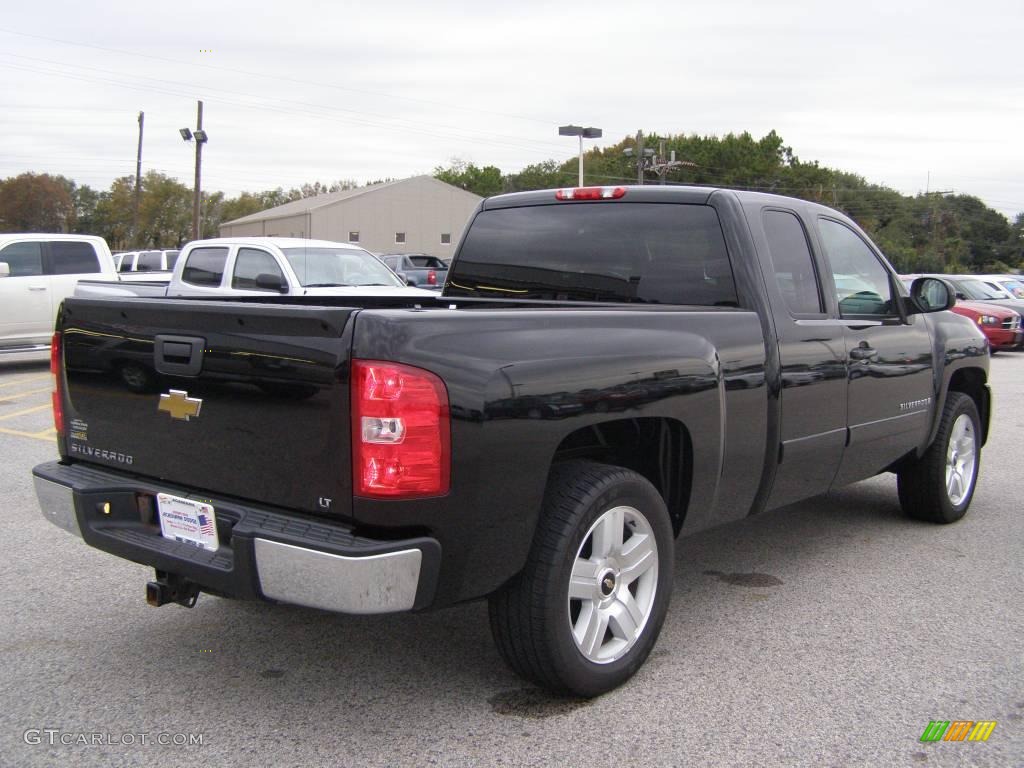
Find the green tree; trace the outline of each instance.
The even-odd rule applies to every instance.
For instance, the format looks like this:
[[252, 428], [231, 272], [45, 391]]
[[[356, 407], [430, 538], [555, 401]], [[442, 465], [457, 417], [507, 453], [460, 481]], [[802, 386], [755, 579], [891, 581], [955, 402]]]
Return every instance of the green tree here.
[[492, 166], [478, 167], [472, 163], [454, 157], [449, 168], [437, 167], [433, 170], [435, 178], [484, 197], [500, 194], [505, 190], [505, 180], [499, 168]]
[[[166, 248], [179, 246], [190, 239], [192, 230], [193, 190], [176, 180], [156, 171], [149, 171], [142, 180], [142, 198], [139, 211], [139, 229], [136, 239], [140, 247], [155, 248]], [[130, 221], [131, 211], [129, 207], [128, 215]]]
[[95, 209], [95, 233], [105, 238], [112, 249], [123, 250], [131, 247], [134, 189], [134, 176], [123, 176], [113, 181], [109, 190], [100, 194]]

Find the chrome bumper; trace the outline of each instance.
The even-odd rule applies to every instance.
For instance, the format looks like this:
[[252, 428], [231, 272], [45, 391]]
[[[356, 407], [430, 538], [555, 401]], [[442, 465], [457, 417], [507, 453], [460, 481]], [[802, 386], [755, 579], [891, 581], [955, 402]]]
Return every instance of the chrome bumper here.
[[385, 613], [409, 610], [414, 605], [418, 588], [422, 555], [421, 550], [413, 549], [362, 557], [348, 557], [257, 538], [254, 543], [257, 568], [261, 592], [268, 598], [289, 603], [339, 612], [361, 614]]
[[[205, 583], [222, 592], [232, 592], [242, 597], [260, 597], [276, 601], [337, 612], [357, 614], [390, 613], [425, 607], [432, 595], [440, 551], [435, 540], [424, 539], [395, 542], [395, 550], [354, 556], [263, 538], [258, 530], [251, 537], [236, 535], [216, 553], [206, 553], [162, 537], [150, 529], [136, 531], [129, 542], [130, 552], [124, 548], [125, 525], [107, 530], [102, 524], [111, 520], [90, 520], [92, 504], [82, 501], [81, 523], [75, 500], [75, 487], [34, 475], [35, 490], [44, 517], [58, 527], [81, 538], [94, 547], [194, 580], [201, 588]], [[424, 551], [430, 556], [431, 564], [424, 569]], [[112, 546], [110, 538], [121, 537], [120, 546]], [[83, 494], [95, 492], [93, 488], [79, 488]], [[248, 586], [256, 583], [259, 592]]]

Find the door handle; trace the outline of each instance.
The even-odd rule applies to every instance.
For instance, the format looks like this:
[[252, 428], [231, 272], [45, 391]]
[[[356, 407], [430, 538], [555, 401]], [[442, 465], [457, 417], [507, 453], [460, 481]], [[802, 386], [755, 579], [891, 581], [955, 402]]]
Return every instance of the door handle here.
[[867, 360], [876, 359], [879, 353], [874, 348], [865, 345], [856, 347], [850, 351], [849, 355], [852, 360]]
[[28, 290], [36, 292], [41, 291], [45, 291], [47, 287], [43, 286], [29, 286]]

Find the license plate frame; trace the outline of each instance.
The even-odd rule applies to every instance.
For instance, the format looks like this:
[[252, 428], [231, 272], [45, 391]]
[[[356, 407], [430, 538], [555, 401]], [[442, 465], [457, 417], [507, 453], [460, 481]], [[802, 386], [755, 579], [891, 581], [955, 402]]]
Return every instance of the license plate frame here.
[[162, 536], [167, 539], [184, 543], [213, 552], [219, 548], [219, 538], [217, 533], [215, 508], [212, 504], [167, 493], [157, 493], [157, 507]]

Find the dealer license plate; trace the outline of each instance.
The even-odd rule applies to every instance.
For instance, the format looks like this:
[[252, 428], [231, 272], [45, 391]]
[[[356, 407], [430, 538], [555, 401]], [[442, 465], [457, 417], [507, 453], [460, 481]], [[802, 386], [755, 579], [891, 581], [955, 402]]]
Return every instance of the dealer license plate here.
[[161, 530], [164, 538], [182, 542], [211, 551], [217, 551], [219, 544], [214, 507], [210, 504], [159, 492], [157, 499]]

